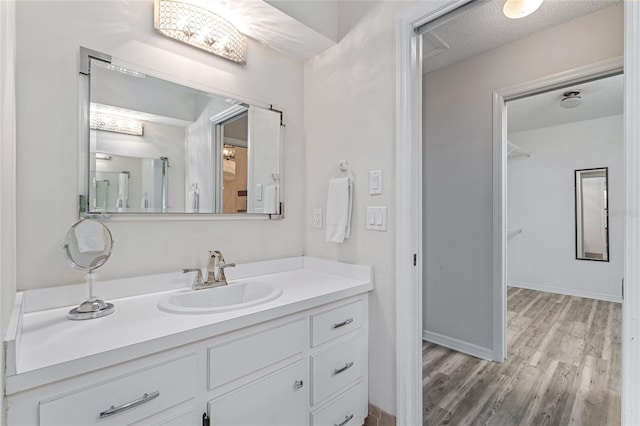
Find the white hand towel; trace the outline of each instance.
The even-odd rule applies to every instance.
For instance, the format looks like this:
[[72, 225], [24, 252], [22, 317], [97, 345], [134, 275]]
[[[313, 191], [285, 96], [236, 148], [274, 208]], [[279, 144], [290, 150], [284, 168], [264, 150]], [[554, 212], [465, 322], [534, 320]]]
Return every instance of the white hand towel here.
[[104, 229], [101, 223], [92, 221], [85, 221], [75, 227], [74, 231], [80, 253], [95, 252], [102, 252], [105, 247]]
[[278, 185], [265, 185], [263, 193], [263, 202], [264, 204], [263, 209], [263, 213], [270, 214], [279, 214], [278, 189], [279, 189]]
[[351, 229], [350, 225], [352, 209], [353, 187], [351, 180], [349, 177], [331, 179], [329, 183], [326, 219], [326, 241], [342, 243], [345, 238], [349, 238]]

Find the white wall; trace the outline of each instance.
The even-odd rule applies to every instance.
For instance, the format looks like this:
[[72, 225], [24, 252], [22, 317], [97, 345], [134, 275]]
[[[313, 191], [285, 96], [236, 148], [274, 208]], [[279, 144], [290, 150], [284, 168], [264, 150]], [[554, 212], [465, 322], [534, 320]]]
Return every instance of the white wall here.
[[[375, 289], [371, 296], [370, 310], [369, 397], [372, 403], [391, 413], [395, 413], [395, 300], [394, 264], [395, 254], [394, 194], [395, 84], [395, 17], [398, 12], [410, 6], [411, 2], [381, 2], [369, 5], [373, 7], [340, 43], [306, 62], [305, 67], [304, 96], [306, 186], [304, 230], [305, 240], [305, 254], [348, 262], [374, 265]], [[340, 244], [325, 242], [325, 229], [312, 229], [312, 210], [320, 207], [326, 212], [326, 196], [329, 179], [338, 175], [338, 161], [343, 159], [350, 161], [355, 183], [351, 238]], [[388, 232], [366, 231], [365, 226], [366, 205], [388, 206]], [[367, 171], [379, 169], [384, 172], [384, 195], [368, 196]]]
[[287, 14], [328, 38], [334, 41], [338, 41], [338, 5], [339, 1], [333, 0], [319, 0], [294, 1], [288, 0], [265, 0], [265, 2]]
[[[603, 118], [532, 130], [510, 133], [509, 139], [527, 151], [533, 153], [531, 157], [515, 157], [508, 160], [507, 188], [507, 218], [508, 228], [523, 228], [523, 232], [510, 238], [507, 245], [507, 284], [549, 291], [620, 301], [623, 260], [623, 230], [624, 184], [622, 132], [622, 115]], [[609, 207], [609, 248], [610, 262], [575, 260], [575, 214], [574, 169], [608, 167]]]
[[162, 36], [153, 30], [153, 1], [118, 1], [18, 2], [17, 7], [17, 94], [18, 129], [17, 176], [18, 241], [17, 260], [18, 289], [27, 289], [82, 282], [84, 274], [69, 267], [60, 248], [67, 229], [77, 220], [78, 172], [78, 84], [79, 45], [110, 54], [117, 58], [192, 82], [201, 87], [224, 90], [226, 94], [270, 104], [283, 111], [287, 127], [286, 188], [287, 218], [282, 221], [160, 221], [138, 222], [112, 221], [108, 223], [116, 242], [111, 260], [98, 271], [99, 280], [173, 271], [186, 267], [204, 266], [209, 249], [221, 249], [229, 261], [243, 262], [303, 254], [302, 215], [304, 174], [302, 103], [303, 65], [249, 39], [247, 66], [236, 64]]
[[607, 59], [621, 56], [623, 52], [623, 4], [614, 6], [522, 39], [461, 62], [426, 74], [423, 79], [423, 101], [424, 251], [425, 279], [423, 297], [423, 329], [487, 349], [492, 349], [493, 289], [492, 264], [492, 91]]
[[[15, 202], [15, 141], [16, 133], [15, 119], [16, 115], [15, 106], [15, 45], [16, 41], [15, 26], [15, 1], [1, 1], [0, 6], [0, 70], [0, 287], [0, 335], [3, 339], [7, 328], [16, 290], [15, 277], [15, 269], [16, 255], [15, 250], [16, 238], [15, 225], [16, 221]], [[3, 395], [0, 399], [0, 425], [5, 424], [5, 401]], [[0, 365], [4, 367], [4, 350], [0, 350]], [[0, 374], [0, 389], [4, 389], [4, 374]]]

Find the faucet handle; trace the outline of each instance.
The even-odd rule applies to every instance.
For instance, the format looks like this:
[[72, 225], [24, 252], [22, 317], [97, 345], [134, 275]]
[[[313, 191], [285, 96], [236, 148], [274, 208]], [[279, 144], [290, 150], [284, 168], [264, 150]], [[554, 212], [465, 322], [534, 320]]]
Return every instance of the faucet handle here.
[[197, 274], [193, 285], [195, 286], [199, 286], [203, 285], [204, 281], [203, 279], [202, 270], [199, 268], [185, 268], [182, 273], [197, 272]]
[[219, 267], [221, 268], [232, 267], [236, 267], [236, 264], [234, 263], [224, 263], [224, 264]]

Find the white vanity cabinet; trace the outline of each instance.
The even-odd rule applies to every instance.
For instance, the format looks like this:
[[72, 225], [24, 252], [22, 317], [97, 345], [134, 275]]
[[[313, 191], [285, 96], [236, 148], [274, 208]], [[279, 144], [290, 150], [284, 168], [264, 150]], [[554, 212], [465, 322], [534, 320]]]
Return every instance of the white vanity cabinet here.
[[[203, 415], [208, 416], [210, 426], [304, 425], [361, 426], [367, 413], [368, 294], [364, 293], [328, 303], [311, 303], [303, 310], [264, 321], [173, 348], [7, 395], [8, 426], [21, 425], [203, 425]], [[69, 368], [86, 360], [79, 359], [59, 368]]]
[[311, 389], [312, 418], [310, 423], [314, 426], [362, 426], [367, 415], [368, 399], [368, 298], [362, 297], [356, 299], [348, 300], [319, 309], [310, 316], [312, 333], [311, 340], [312, 348], [310, 357], [312, 378]]

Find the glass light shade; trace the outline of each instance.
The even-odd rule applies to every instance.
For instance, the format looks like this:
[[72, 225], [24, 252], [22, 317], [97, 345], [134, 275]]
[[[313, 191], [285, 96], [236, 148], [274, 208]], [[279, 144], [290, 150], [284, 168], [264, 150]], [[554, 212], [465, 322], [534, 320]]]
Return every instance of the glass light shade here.
[[101, 112], [91, 111], [90, 116], [90, 128], [92, 129], [112, 132], [138, 136], [142, 136], [144, 132], [144, 127], [142, 122], [130, 118]]
[[185, 43], [223, 57], [232, 61], [244, 64], [246, 63], [246, 39], [231, 23], [213, 12], [190, 4], [169, 0], [154, 0], [154, 26], [160, 33]]
[[224, 160], [231, 160], [235, 159], [235, 148], [231, 145], [224, 145], [223, 150], [223, 156]]
[[540, 7], [544, 0], [507, 0], [503, 8], [503, 12], [506, 17], [513, 19], [517, 19], [525, 17], [536, 11]]

